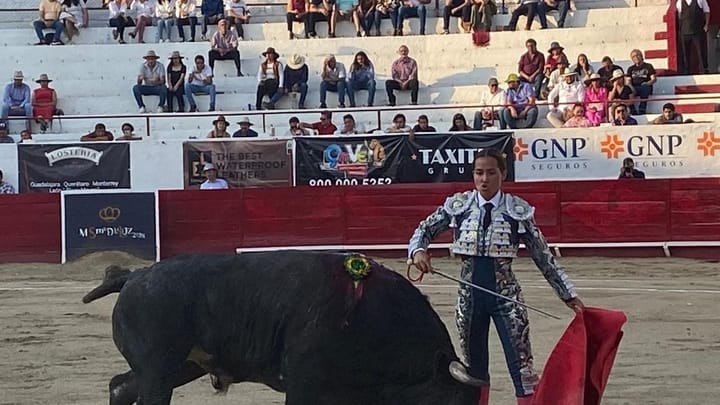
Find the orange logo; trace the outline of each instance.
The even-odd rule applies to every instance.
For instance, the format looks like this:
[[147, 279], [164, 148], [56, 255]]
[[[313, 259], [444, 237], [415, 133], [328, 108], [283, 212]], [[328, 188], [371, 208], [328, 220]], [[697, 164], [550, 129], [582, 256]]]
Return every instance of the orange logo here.
[[704, 132], [703, 136], [697, 139], [698, 144], [697, 149], [702, 151], [704, 156], [715, 156], [715, 151], [720, 149], [720, 138], [715, 137], [715, 133], [713, 131], [709, 132]]
[[513, 151], [515, 155], [516, 160], [518, 161], [522, 161], [524, 156], [529, 154], [528, 149], [528, 144], [523, 143], [523, 142], [522, 138], [517, 138], [515, 144]]
[[619, 152], [624, 152], [624, 144], [625, 142], [619, 139], [617, 134], [608, 134], [603, 142], [601, 140], [601, 152], [606, 153], [608, 159], [618, 159]]

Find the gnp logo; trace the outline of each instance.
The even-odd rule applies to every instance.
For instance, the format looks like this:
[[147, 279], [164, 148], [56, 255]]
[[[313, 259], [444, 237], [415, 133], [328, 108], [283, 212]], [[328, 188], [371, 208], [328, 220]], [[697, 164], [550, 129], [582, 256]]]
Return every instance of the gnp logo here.
[[530, 163], [531, 170], [537, 171], [548, 170], [576, 170], [588, 168], [589, 159], [585, 155], [588, 143], [588, 138], [580, 137], [565, 137], [563, 138], [537, 138], [531, 141], [529, 144], [524, 142], [523, 138], [517, 138], [515, 142], [514, 150], [516, 161], [521, 162], [527, 159]]
[[635, 158], [635, 165], [645, 168], [675, 168], [684, 167], [686, 163], [684, 150], [685, 136], [681, 135], [631, 135], [624, 140], [617, 134], [607, 134], [604, 140], [600, 142], [601, 148], [601, 152], [605, 154], [607, 159], [620, 159], [626, 155]]
[[365, 177], [368, 172], [369, 166], [376, 167], [383, 167], [385, 160], [385, 150], [378, 139], [371, 139], [369, 143], [366, 141], [359, 144], [345, 144], [341, 146], [337, 144], [331, 144], [326, 147], [323, 153], [323, 161], [320, 165], [321, 170], [345, 172], [347, 176], [356, 176]]
[[715, 151], [720, 151], [720, 138], [715, 137], [714, 131], [709, 132], [704, 132], [702, 137], [697, 139], [697, 149], [702, 151], [704, 157], [710, 156], [715, 157]]

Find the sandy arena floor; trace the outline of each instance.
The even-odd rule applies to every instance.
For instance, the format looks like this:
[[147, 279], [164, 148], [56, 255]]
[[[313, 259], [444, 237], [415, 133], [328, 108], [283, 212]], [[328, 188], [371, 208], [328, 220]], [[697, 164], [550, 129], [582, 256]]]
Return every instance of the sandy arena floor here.
[[[717, 404], [720, 382], [720, 269], [719, 263], [677, 259], [635, 259], [565, 258], [560, 261], [568, 268], [586, 304], [623, 310], [629, 319], [603, 404]], [[4, 369], [0, 378], [0, 404], [64, 404], [85, 405], [107, 403], [107, 383], [113, 376], [129, 368], [112, 343], [110, 317], [116, 294], [84, 306], [79, 299], [98, 283], [107, 264], [117, 264], [135, 267], [143, 263], [121, 254], [109, 253], [87, 257], [70, 265], [23, 264], [19, 265], [0, 265], [0, 356]], [[517, 260], [515, 269], [529, 303], [562, 316], [563, 320], [553, 320], [531, 313], [532, 339], [537, 369], [541, 370], [547, 356], [573, 315], [556, 297], [528, 259]], [[216, 405], [283, 404], [283, 396], [257, 384], [234, 385], [227, 396], [215, 396], [207, 376], [175, 391], [173, 403]], [[420, 288], [427, 294], [455, 338], [453, 315], [456, 285], [436, 276], [426, 278]], [[492, 404], [515, 404], [510, 382], [496, 335], [491, 333]], [[448, 258], [434, 261], [436, 267], [457, 275], [457, 264]], [[405, 270], [402, 260], [389, 259], [383, 261], [397, 270]]]

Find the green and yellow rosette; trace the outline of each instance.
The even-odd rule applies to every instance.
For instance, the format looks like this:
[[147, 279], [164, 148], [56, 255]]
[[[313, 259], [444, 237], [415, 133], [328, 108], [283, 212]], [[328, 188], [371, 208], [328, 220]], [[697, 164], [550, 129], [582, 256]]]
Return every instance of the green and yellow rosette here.
[[349, 274], [353, 281], [356, 287], [357, 287], [358, 282], [368, 277], [371, 271], [371, 266], [370, 262], [366, 256], [359, 254], [353, 254], [346, 257], [344, 261], [344, 266], [346, 270]]

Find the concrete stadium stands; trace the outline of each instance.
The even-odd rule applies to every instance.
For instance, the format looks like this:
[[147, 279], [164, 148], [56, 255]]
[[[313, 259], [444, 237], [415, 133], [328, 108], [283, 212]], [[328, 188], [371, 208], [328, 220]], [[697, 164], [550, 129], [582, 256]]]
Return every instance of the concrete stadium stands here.
[[[442, 130], [450, 126], [450, 116], [461, 110], [470, 122], [475, 108], [460, 108], [453, 105], [477, 104], [479, 92], [491, 76], [502, 79], [515, 70], [527, 38], [535, 38], [543, 53], [552, 41], [560, 41], [572, 63], [579, 53], [585, 53], [597, 68], [602, 56], [609, 55], [622, 67], [630, 66], [629, 54], [632, 49], [666, 50], [664, 15], [667, 9], [667, 0], [576, 0], [578, 10], [570, 12], [564, 29], [554, 29], [556, 13], [549, 13], [550, 29], [540, 30], [536, 20], [532, 32], [493, 32], [490, 46], [483, 48], [474, 47], [468, 34], [432, 35], [442, 30], [442, 19], [437, 17], [434, 9], [428, 12], [428, 36], [418, 36], [418, 19], [410, 19], [405, 27], [406, 37], [356, 37], [350, 22], [339, 22], [336, 39], [288, 40], [284, 19], [285, 1], [273, 0], [251, 9], [253, 20], [245, 29], [245, 39], [240, 46], [244, 77], [235, 77], [233, 62], [221, 61], [216, 64], [216, 86], [225, 94], [218, 95], [217, 108], [231, 119], [258, 113], [247, 109], [255, 104], [256, 76], [262, 53], [269, 45], [277, 48], [283, 62], [293, 53], [303, 54], [310, 69], [308, 109], [319, 106], [319, 71], [325, 56], [330, 52], [348, 66], [356, 52], [365, 50], [375, 65], [378, 81], [375, 106], [384, 106], [387, 100], [383, 86], [398, 47], [405, 43], [420, 66], [420, 107], [401, 106], [391, 111], [354, 111], [356, 118], [368, 128], [377, 128], [379, 116], [383, 127], [388, 127], [394, 112], [405, 112], [411, 124], [425, 105], [434, 108], [424, 112], [430, 116], [432, 125]], [[122, 122], [133, 122], [138, 134], [144, 135], [149, 122], [152, 138], [203, 138], [211, 126], [212, 117], [192, 114], [151, 114], [147, 117], [111, 117], [115, 115], [131, 115], [137, 111], [131, 92], [143, 55], [151, 48], [162, 56], [161, 62], [166, 65], [169, 54], [178, 49], [188, 65], [196, 54], [207, 55], [208, 42], [154, 44], [155, 27], [148, 28], [145, 35], [147, 44], [129, 43], [121, 46], [112, 41], [106, 10], [91, 10], [91, 27], [83, 30], [73, 43], [65, 46], [32, 46], [36, 39], [30, 23], [38, 14], [34, 11], [0, 12], [0, 83], [9, 82], [14, 70], [22, 70], [33, 88], [39, 74], [46, 73], [55, 80], [51, 85], [58, 91], [59, 105], [66, 113], [61, 125], [56, 123], [48, 134], [34, 136], [39, 140], [75, 140], [92, 129], [96, 121], [105, 122], [110, 130], [117, 133]], [[720, 75], [660, 76], [649, 106], [649, 116], [637, 117], [641, 123], [659, 114], [666, 98], [671, 97], [688, 118], [705, 121], [718, 119], [717, 106], [720, 101]], [[316, 121], [317, 111], [277, 111], [271, 115], [250, 118], [267, 133], [271, 124], [278, 134], [284, 133], [289, 116], [298, 115], [302, 121]], [[36, 8], [37, 0], [5, 0], [0, 8]], [[668, 68], [667, 54], [658, 53], [659, 58], [647, 58], [658, 69]], [[544, 119], [547, 107], [542, 106], [537, 127], [550, 126]], [[497, 15], [494, 23], [499, 27], [507, 23], [510, 15]], [[355, 97], [359, 107], [365, 104], [367, 93], [361, 90]], [[332, 109], [337, 103], [336, 93], [328, 93], [328, 104]], [[102, 115], [106, 117], [75, 120], [72, 115]], [[197, 98], [201, 111], [207, 111], [207, 97]], [[409, 93], [398, 95], [398, 104], [408, 104]], [[290, 108], [289, 99], [285, 97], [277, 108]], [[392, 26], [384, 19], [383, 32], [389, 35]], [[22, 125], [14, 121], [11, 132], [16, 134]], [[333, 118], [337, 126], [343, 113], [338, 111]], [[295, 34], [302, 33], [302, 24], [295, 24]], [[150, 97], [145, 103], [153, 107], [157, 99]], [[458, 32], [457, 23], [453, 21], [451, 31]], [[324, 37], [325, 25], [317, 29]], [[707, 98], [698, 101], [698, 93]]]

